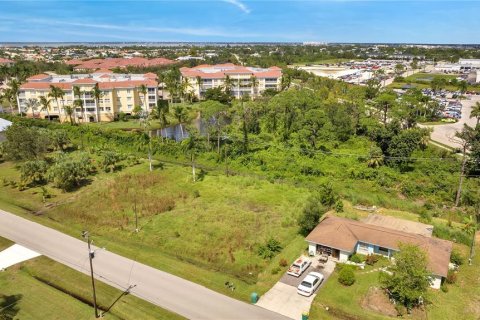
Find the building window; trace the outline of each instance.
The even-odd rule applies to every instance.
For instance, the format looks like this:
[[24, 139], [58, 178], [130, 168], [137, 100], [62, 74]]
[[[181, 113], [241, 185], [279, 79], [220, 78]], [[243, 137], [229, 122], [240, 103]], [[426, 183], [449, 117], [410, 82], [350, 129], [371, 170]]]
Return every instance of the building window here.
[[127, 101], [130, 102], [132, 99], [132, 97], [127, 97]]
[[106, 109], [105, 107], [106, 111], [111, 111], [111, 107], [106, 107]]
[[128, 104], [127, 109], [132, 109], [132, 105], [130, 104]]
[[358, 243], [358, 247], [357, 251], [360, 252], [369, 252], [369, 246], [367, 244], [360, 242]]
[[131, 94], [131, 89], [127, 89], [127, 94]]

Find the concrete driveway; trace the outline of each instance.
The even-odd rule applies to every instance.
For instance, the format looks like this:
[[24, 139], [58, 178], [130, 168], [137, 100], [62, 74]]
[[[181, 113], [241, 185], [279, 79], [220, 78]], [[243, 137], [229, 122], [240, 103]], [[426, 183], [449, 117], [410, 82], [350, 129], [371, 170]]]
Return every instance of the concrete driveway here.
[[470, 115], [472, 107], [474, 106], [476, 102], [480, 102], [480, 95], [473, 95], [467, 100], [462, 100], [461, 102], [463, 106], [462, 111], [462, 116], [457, 123], [453, 123], [438, 125], [428, 126], [418, 125], [421, 127], [426, 127], [434, 129], [431, 135], [431, 139], [453, 148], [457, 148], [461, 147], [458, 142], [459, 140], [455, 138], [455, 133], [462, 130], [464, 124], [468, 124], [470, 126], [475, 127], [476, 123], [476, 119], [474, 118], [470, 119]]
[[[279, 281], [266, 293], [262, 296], [256, 305], [283, 315], [296, 320], [300, 320], [303, 312], [309, 312], [311, 304], [315, 297], [317, 292], [325, 283], [335, 268], [335, 263], [331, 259], [326, 263], [324, 268], [319, 268], [318, 262], [314, 257], [314, 261], [310, 267], [299, 277], [290, 276], [285, 273]], [[312, 296], [308, 297], [302, 296], [297, 293], [297, 287], [309, 273], [313, 271], [318, 272], [323, 274], [325, 278], [319, 288]]]

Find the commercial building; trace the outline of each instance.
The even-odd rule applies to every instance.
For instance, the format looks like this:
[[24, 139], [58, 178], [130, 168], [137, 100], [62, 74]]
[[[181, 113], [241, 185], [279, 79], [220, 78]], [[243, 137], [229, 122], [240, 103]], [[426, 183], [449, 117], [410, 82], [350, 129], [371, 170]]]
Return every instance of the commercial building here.
[[106, 69], [108, 70], [116, 68], [137, 67], [144, 67], [161, 66], [175, 64], [175, 61], [169, 59], [163, 58], [159, 58], [149, 59], [138, 57], [132, 58], [113, 58], [101, 59], [79, 60], [72, 60], [66, 61], [66, 64], [75, 66], [72, 68], [76, 71], [86, 72], [90, 72], [95, 71], [101, 69]]
[[187, 92], [193, 93], [197, 98], [202, 99], [206, 90], [213, 88], [222, 87], [222, 88], [229, 87], [231, 92], [234, 97], [239, 98], [246, 95], [253, 97], [257, 96], [267, 89], [272, 89], [279, 90], [281, 86], [282, 71], [280, 67], [260, 68], [239, 66], [231, 63], [226, 64], [210, 65], [201, 65], [191, 68], [184, 67], [180, 69], [182, 76], [182, 82], [187, 84]]
[[[68, 118], [62, 106], [72, 106], [75, 99], [82, 99], [84, 108], [75, 108], [74, 116], [78, 121], [83, 122], [112, 121], [120, 112], [131, 114], [135, 106], [140, 106], [148, 112], [156, 105], [158, 98], [158, 86], [155, 73], [141, 74], [113, 74], [109, 70], [87, 74], [57, 75], [40, 74], [28, 78], [26, 83], [21, 84], [18, 95], [18, 101], [19, 111], [27, 112], [27, 116], [43, 118], [54, 118], [64, 121]], [[30, 107], [27, 111], [27, 100], [32, 99], [39, 101], [41, 96], [47, 96], [51, 91], [51, 86], [59, 88], [63, 91], [64, 97], [57, 100], [52, 99], [49, 111], [41, 109], [40, 105], [34, 113]], [[91, 91], [97, 84], [102, 96], [97, 101]], [[147, 89], [146, 100], [140, 89], [143, 84]], [[78, 87], [81, 93], [80, 97], [74, 96], [74, 87]]]
[[364, 222], [331, 216], [326, 216], [306, 238], [309, 245], [309, 255], [328, 254], [342, 262], [346, 262], [353, 253], [366, 255], [373, 254], [381, 255], [390, 258], [398, 251], [400, 243], [412, 244], [417, 246], [426, 252], [428, 261], [428, 268], [432, 275], [432, 288], [440, 288], [442, 281], [448, 274], [451, 253], [453, 244], [449, 241], [443, 240], [429, 236], [429, 226], [425, 225], [414, 228], [407, 223], [392, 223], [391, 219], [384, 220], [380, 219], [374, 219]]

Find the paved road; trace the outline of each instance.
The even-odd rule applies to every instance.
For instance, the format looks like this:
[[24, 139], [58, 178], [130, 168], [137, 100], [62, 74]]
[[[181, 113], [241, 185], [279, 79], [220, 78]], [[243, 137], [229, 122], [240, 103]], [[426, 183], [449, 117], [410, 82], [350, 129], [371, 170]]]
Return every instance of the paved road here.
[[461, 100], [463, 106], [462, 111], [462, 118], [458, 122], [446, 124], [429, 126], [423, 126], [434, 129], [431, 135], [431, 139], [454, 148], [458, 148], [462, 146], [458, 143], [458, 138], [455, 138], [455, 133], [462, 130], [463, 126], [465, 123], [473, 127], [476, 125], [476, 118], [470, 118], [470, 113], [472, 108], [476, 102], [480, 102], [480, 96], [474, 95], [468, 100]]
[[[132, 294], [147, 301], [191, 319], [287, 319], [287, 318], [271, 311], [230, 298], [199, 285], [126, 258], [104, 250], [98, 250], [94, 260], [95, 275], [97, 279], [120, 289], [124, 289], [131, 284], [137, 284], [131, 292]], [[54, 260], [89, 275], [88, 250], [85, 242], [49, 228], [7, 212], [0, 210], [0, 236], [1, 236], [40, 253]]]

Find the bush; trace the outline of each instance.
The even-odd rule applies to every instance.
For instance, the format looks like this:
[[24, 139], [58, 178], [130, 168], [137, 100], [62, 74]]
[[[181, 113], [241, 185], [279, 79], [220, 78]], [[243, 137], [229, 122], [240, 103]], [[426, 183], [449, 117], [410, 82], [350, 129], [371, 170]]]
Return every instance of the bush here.
[[271, 272], [272, 275], [278, 274], [281, 270], [281, 269], [280, 267], [276, 267], [272, 269]]
[[350, 257], [350, 261], [357, 263], [359, 263], [363, 262], [363, 258], [358, 254], [354, 253], [356, 254], [354, 254]]
[[279, 262], [279, 266], [284, 267], [288, 266], [288, 263], [286, 259], [284, 258], [282, 258]]
[[449, 270], [446, 278], [446, 282], [449, 284], [453, 284], [456, 283], [457, 279], [457, 275], [453, 270]]
[[367, 256], [365, 261], [367, 265], [374, 265], [377, 261], [378, 263], [379, 257], [377, 255], [371, 254]]
[[266, 244], [259, 246], [258, 251], [258, 255], [265, 259], [269, 259], [273, 258], [276, 254], [282, 250], [282, 245], [281, 247], [280, 242], [273, 238], [270, 238], [266, 243]]
[[440, 288], [442, 292], [447, 293], [449, 290], [447, 285], [443, 284], [442, 284]]
[[338, 200], [335, 204], [335, 211], [338, 212], [343, 212], [344, 210], [344, 206], [342, 201], [340, 200]]
[[322, 206], [318, 199], [314, 195], [308, 199], [302, 213], [298, 219], [298, 223], [300, 228], [300, 233], [305, 236], [309, 234], [318, 224], [320, 219], [327, 210], [326, 208]]
[[465, 260], [465, 259], [461, 253], [456, 249], [452, 250], [450, 260], [450, 262], [451, 262], [458, 265], [459, 266], [464, 264]]
[[353, 269], [349, 267], [344, 267], [346, 266], [342, 267], [340, 272], [339, 275], [338, 281], [342, 284], [346, 286], [351, 286], [355, 281], [355, 275]]

